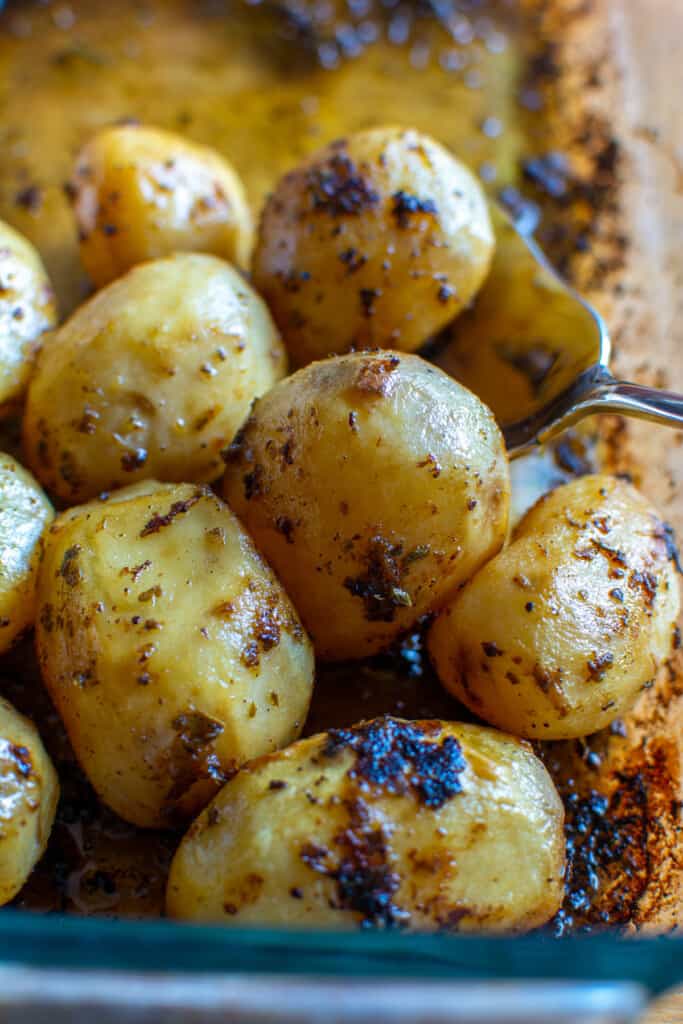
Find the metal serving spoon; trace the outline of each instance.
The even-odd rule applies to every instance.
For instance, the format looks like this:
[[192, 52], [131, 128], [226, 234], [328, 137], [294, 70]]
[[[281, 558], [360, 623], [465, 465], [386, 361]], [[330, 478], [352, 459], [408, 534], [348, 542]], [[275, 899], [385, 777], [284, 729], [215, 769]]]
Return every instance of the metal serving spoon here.
[[447, 339], [432, 358], [440, 366], [480, 396], [498, 418], [511, 459], [546, 442], [582, 418], [595, 413], [619, 413], [683, 428], [683, 395], [617, 380], [609, 370], [611, 346], [607, 327], [598, 312], [562, 280], [533, 239], [517, 228], [500, 208], [491, 208], [498, 245], [490, 274], [472, 309], [456, 320]]

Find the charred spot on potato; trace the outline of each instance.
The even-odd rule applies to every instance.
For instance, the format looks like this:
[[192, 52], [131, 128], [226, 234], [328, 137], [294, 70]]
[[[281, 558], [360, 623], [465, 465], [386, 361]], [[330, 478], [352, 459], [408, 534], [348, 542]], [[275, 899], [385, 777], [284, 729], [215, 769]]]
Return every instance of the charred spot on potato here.
[[369, 319], [374, 316], [375, 308], [375, 303], [382, 293], [380, 289], [366, 288], [359, 289], [359, 297], [362, 313], [365, 318]]
[[96, 675], [96, 663], [93, 661], [84, 668], [73, 672], [71, 678], [71, 682], [83, 690], [97, 686], [99, 682]]
[[408, 228], [412, 221], [412, 215], [421, 214], [437, 215], [437, 207], [433, 199], [421, 199], [400, 189], [392, 197], [392, 214], [401, 230]]
[[287, 626], [289, 622], [283, 621], [283, 612], [277, 591], [258, 585], [255, 581], [251, 581], [248, 588], [251, 593], [257, 595], [256, 610], [248, 625], [247, 632], [247, 639], [240, 656], [244, 666], [251, 669], [259, 667], [261, 655], [270, 651], [280, 643], [283, 626]]
[[165, 809], [166, 817], [173, 818], [175, 811], [173, 804], [199, 780], [208, 778], [219, 784], [225, 782], [229, 776], [213, 750], [213, 742], [224, 732], [224, 724], [198, 711], [189, 711], [180, 714], [174, 718], [171, 724], [177, 736], [171, 748], [168, 766], [173, 782], [167, 794], [168, 805]]
[[341, 851], [336, 855], [326, 847], [310, 842], [303, 844], [300, 853], [301, 860], [313, 871], [329, 878], [336, 883], [336, 909], [347, 910], [360, 914], [360, 927], [390, 929], [402, 926], [408, 922], [410, 916], [392, 901], [400, 886], [400, 876], [392, 870], [388, 860], [388, 839], [382, 826], [371, 822], [367, 807], [361, 799], [348, 802], [349, 826], [334, 837], [334, 843]]
[[120, 575], [130, 575], [133, 581], [137, 582], [139, 576], [152, 566], [152, 562], [148, 559], [138, 565], [133, 568], [125, 567], [120, 571]]
[[376, 536], [370, 540], [365, 558], [365, 571], [356, 577], [347, 577], [344, 581], [344, 586], [354, 597], [358, 597], [363, 601], [366, 620], [389, 622], [394, 621], [397, 608], [411, 606], [412, 602], [409, 593], [401, 586], [404, 569], [400, 557], [403, 552], [402, 546], [393, 544], [381, 536]]
[[441, 727], [435, 722], [432, 728], [386, 717], [349, 729], [329, 730], [323, 756], [333, 758], [343, 749], [353, 749], [356, 758], [347, 775], [362, 785], [368, 784], [393, 794], [413, 793], [421, 803], [432, 809], [437, 809], [462, 790], [460, 776], [467, 766], [460, 745], [454, 737], [448, 735], [439, 742]]
[[97, 423], [100, 418], [99, 412], [90, 406], [86, 406], [83, 411], [81, 418], [76, 422], [75, 427], [77, 432], [92, 436], [96, 431]]
[[432, 454], [428, 454], [426, 458], [417, 463], [418, 468], [423, 468], [428, 467], [432, 477], [436, 479], [441, 475], [442, 467], [437, 458]]
[[177, 517], [186, 513], [205, 496], [206, 492], [202, 488], [190, 497], [186, 499], [174, 502], [167, 513], [154, 515], [146, 523], [139, 535], [142, 538], [149, 536], [158, 532], [162, 529], [170, 525]]
[[70, 587], [76, 587], [83, 577], [80, 568], [77, 563], [77, 559], [82, 549], [80, 545], [76, 544], [67, 549], [64, 554], [58, 574], [63, 578], [66, 584]]
[[244, 907], [255, 903], [259, 897], [264, 881], [264, 877], [256, 873], [251, 872], [231, 886], [229, 892], [231, 899], [226, 900], [223, 905], [224, 911], [228, 914], [234, 916]]
[[610, 652], [606, 652], [599, 654], [594, 652], [593, 657], [587, 661], [588, 677], [591, 681], [600, 681], [604, 678], [606, 671], [614, 664], [614, 655]]
[[52, 605], [48, 602], [42, 606], [39, 616], [39, 623], [44, 630], [49, 633], [53, 631], [54, 627], [54, 610]]
[[346, 267], [347, 275], [352, 275], [362, 268], [367, 262], [367, 257], [363, 254], [359, 253], [355, 248], [349, 248], [339, 253], [339, 259]]
[[148, 458], [148, 454], [145, 448], [139, 447], [123, 454], [120, 461], [122, 469], [127, 472], [133, 472], [144, 466]]
[[82, 481], [77, 469], [75, 459], [73, 453], [69, 450], [65, 449], [61, 451], [59, 459], [59, 474], [63, 481], [69, 485], [72, 491], [77, 491], [81, 485]]
[[[546, 695], [557, 711], [560, 718], [566, 717], [569, 712], [564, 695], [563, 684], [563, 674], [561, 669], [548, 669], [536, 663], [532, 670], [532, 677], [541, 691]], [[548, 723], [543, 722], [544, 728], [549, 728]]]
[[289, 544], [293, 544], [294, 524], [290, 518], [286, 516], [278, 516], [275, 522], [276, 530], [283, 535]]
[[596, 552], [601, 554], [611, 562], [613, 566], [621, 568], [627, 568], [628, 566], [626, 555], [622, 550], [611, 547], [603, 542], [593, 538], [591, 543]]
[[26, 778], [30, 777], [33, 770], [33, 764], [30, 752], [28, 748], [22, 745], [17, 745], [13, 743], [9, 743], [5, 749], [14, 766], [16, 773]]
[[480, 644], [487, 658], [499, 657], [504, 655], [504, 651], [499, 648], [495, 642], [484, 641]]
[[629, 588], [633, 590], [640, 590], [644, 598], [647, 608], [651, 609], [654, 604], [657, 592], [657, 579], [652, 573], [648, 572], [635, 571], [631, 573], [628, 582]]
[[683, 575], [683, 568], [681, 564], [680, 555], [676, 540], [675, 533], [672, 526], [665, 522], [656, 519], [654, 537], [664, 542], [667, 559], [673, 563], [678, 573]]
[[380, 201], [380, 195], [363, 176], [348, 155], [336, 151], [323, 166], [310, 168], [306, 176], [306, 185], [313, 211], [327, 213], [332, 217], [357, 216], [375, 207]]
[[263, 493], [265, 476], [265, 472], [264, 468], [261, 464], [257, 464], [254, 468], [243, 477], [244, 492], [246, 500], [251, 500]]

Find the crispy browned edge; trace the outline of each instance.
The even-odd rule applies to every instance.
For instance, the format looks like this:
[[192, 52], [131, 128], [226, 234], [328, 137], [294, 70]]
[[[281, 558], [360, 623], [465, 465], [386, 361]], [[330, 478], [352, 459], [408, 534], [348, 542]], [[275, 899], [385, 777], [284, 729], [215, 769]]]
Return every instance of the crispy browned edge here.
[[[674, 236], [683, 226], [683, 172], [677, 160], [675, 144], [683, 141], [683, 116], [675, 110], [674, 90], [667, 96], [666, 63], [671, 71], [676, 54], [659, 46], [662, 28], [669, 39], [683, 36], [683, 11], [676, 0], [555, 0], [543, 5], [537, 26], [551, 45], [551, 61], [557, 69], [549, 90], [552, 105], [547, 146], [570, 154], [576, 166], [592, 177], [603, 178], [603, 188], [595, 210], [577, 211], [592, 220], [590, 252], [570, 258], [573, 278], [609, 320], [614, 347], [613, 366], [618, 375], [665, 387], [683, 381], [683, 333], [676, 318], [676, 289], [683, 286], [683, 254], [674, 245]], [[602, 744], [602, 764], [591, 770], [588, 784], [612, 796], [613, 828], [626, 828], [628, 849], [595, 900], [612, 922], [620, 921], [632, 930], [661, 931], [683, 926], [683, 831], [681, 827], [681, 799], [683, 795], [683, 658], [679, 650], [625, 721], [627, 737], [612, 736]], [[683, 472], [683, 433], [614, 417], [599, 424], [607, 463], [614, 471], [627, 473], [650, 496], [683, 539], [683, 511], [678, 482]], [[567, 776], [587, 777], [584, 757], [568, 747], [560, 754]], [[683, 43], [677, 42], [678, 67], [683, 59]]]

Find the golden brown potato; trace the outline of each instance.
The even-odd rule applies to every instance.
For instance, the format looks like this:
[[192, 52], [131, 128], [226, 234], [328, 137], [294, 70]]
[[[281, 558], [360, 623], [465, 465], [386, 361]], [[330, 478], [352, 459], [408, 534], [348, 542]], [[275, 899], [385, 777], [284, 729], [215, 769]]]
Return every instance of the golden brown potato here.
[[0, 697], [0, 905], [4, 905], [18, 893], [45, 850], [53, 823], [59, 794], [59, 785], [55, 771], [34, 725], [15, 710], [9, 702]]
[[583, 477], [556, 489], [538, 502], [520, 522], [511, 545], [482, 569], [435, 621], [429, 637], [429, 651], [443, 685], [475, 713], [492, 724], [518, 735], [541, 739], [561, 739], [592, 734], [629, 709], [642, 689], [651, 684], [661, 662], [671, 652], [680, 595], [675, 574], [675, 549], [670, 530], [633, 486], [604, 475]]
[[85, 270], [97, 287], [105, 285], [138, 263], [182, 251], [207, 252], [247, 267], [252, 244], [252, 219], [242, 183], [231, 165], [215, 151], [161, 129], [122, 125], [102, 129], [79, 153], [70, 188], [79, 231], [81, 257]]
[[0, 220], [0, 416], [12, 411], [23, 398], [44, 333], [56, 325], [57, 316], [54, 294], [38, 253], [28, 240]]
[[175, 917], [203, 921], [338, 927], [371, 926], [519, 932], [544, 923], [558, 910], [563, 890], [564, 842], [562, 805], [548, 773], [526, 744], [486, 728], [435, 721], [414, 722], [386, 718], [312, 737], [247, 766], [222, 790], [191, 828], [173, 859], [167, 890], [167, 911]]
[[141, 265], [93, 297], [57, 331], [42, 354], [28, 394], [24, 424], [26, 461], [47, 488], [70, 505], [93, 497], [102, 492], [148, 476], [167, 481], [209, 482], [220, 474], [223, 464], [220, 454], [243, 420], [253, 397], [266, 391], [286, 372], [285, 352], [264, 303], [233, 268], [212, 256], [185, 254]]
[[506, 534], [509, 498], [509, 474], [501, 435], [489, 411], [474, 395], [417, 356], [386, 352], [351, 354], [312, 364], [286, 379], [258, 401], [227, 455], [224, 494], [281, 578], [313, 638], [317, 654], [324, 659], [360, 658], [379, 650], [420, 617], [448, 599], [459, 586], [502, 546]]
[[313, 650], [285, 593], [229, 509], [207, 487], [159, 485], [139, 487], [64, 513], [51, 527], [40, 577], [37, 645], [43, 678], [64, 722], [78, 759], [100, 797], [122, 817], [140, 826], [166, 826], [198, 812], [230, 773], [244, 761], [287, 744], [299, 735], [312, 693]]
[[36, 592], [38, 569], [43, 548], [43, 536], [46, 528], [53, 518], [53, 510], [47, 498], [33, 477], [9, 455], [0, 452], [0, 655], [6, 651], [21, 632], [33, 625], [36, 609]]
[[487, 275], [495, 242], [485, 199], [477, 180], [454, 156], [428, 136], [394, 126], [363, 131], [328, 147], [282, 178], [264, 209], [252, 266], [256, 288], [264, 295], [283, 334], [294, 363], [299, 366], [332, 353], [377, 346], [413, 352], [460, 313], [473, 298]]

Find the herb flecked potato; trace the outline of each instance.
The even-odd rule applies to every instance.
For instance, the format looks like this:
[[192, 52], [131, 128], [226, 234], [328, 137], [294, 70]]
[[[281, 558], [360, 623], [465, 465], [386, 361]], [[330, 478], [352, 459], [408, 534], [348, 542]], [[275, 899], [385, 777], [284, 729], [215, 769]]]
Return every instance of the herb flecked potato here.
[[44, 333], [56, 325], [57, 314], [53, 290], [37, 251], [29, 241], [0, 220], [0, 415], [11, 412], [23, 398]]
[[231, 441], [255, 396], [266, 391], [286, 372], [286, 354], [264, 303], [232, 267], [210, 255], [183, 254], [138, 266], [90, 299], [53, 335], [38, 364], [29, 390], [24, 420], [24, 446], [27, 462], [47, 489], [69, 504], [89, 500], [104, 491], [150, 477], [173, 482], [208, 482], [220, 475], [223, 464], [219, 453]]
[[240, 763], [288, 744], [301, 733], [312, 691], [313, 657], [311, 645], [286, 594], [229, 509], [206, 487], [149, 483], [61, 514], [50, 530], [40, 577], [37, 646], [43, 679], [64, 722], [76, 755], [101, 799], [125, 819], [140, 826], [163, 827], [197, 813]]
[[9, 455], [0, 452], [0, 654], [8, 650], [18, 635], [33, 624], [36, 610], [36, 592], [38, 571], [43, 545], [43, 535], [53, 516], [52, 506], [34, 478]]
[[378, 651], [424, 614], [444, 603], [477, 568], [500, 549], [506, 536], [510, 487], [508, 465], [501, 435], [490, 411], [470, 392], [418, 356], [383, 352], [350, 354], [309, 365], [283, 381], [258, 401], [227, 454], [223, 493], [282, 580], [313, 639], [317, 654], [324, 659], [360, 658]]
[[518, 932], [543, 924], [557, 911], [563, 894], [564, 841], [562, 804], [548, 773], [526, 744], [487, 728], [434, 721], [411, 722], [386, 718], [308, 738], [277, 754], [251, 763], [227, 784], [191, 828], [174, 857], [167, 889], [167, 909], [171, 916], [202, 921], [344, 927], [363, 926]]
[[563, 739], [593, 734], [629, 709], [641, 691], [653, 682], [659, 665], [671, 652], [679, 606], [679, 591], [675, 571], [675, 549], [670, 529], [641, 495], [626, 482], [604, 475], [593, 475], [562, 485], [540, 500], [519, 523], [510, 546], [480, 570], [433, 624], [429, 639], [430, 654], [443, 685], [483, 720], [517, 735], [541, 739]]
[[215, 151], [161, 129], [119, 124], [99, 131], [79, 153], [70, 187], [79, 233], [81, 258], [86, 271], [96, 287], [102, 287], [138, 263], [184, 251], [207, 252], [247, 267], [253, 235], [252, 219], [242, 183], [232, 166]]
[[10, 703], [0, 697], [0, 905], [4, 905], [18, 893], [45, 849], [55, 816], [59, 792], [57, 775], [33, 723], [15, 710]]
[[253, 261], [254, 284], [267, 301], [282, 332], [294, 364], [300, 366], [333, 353], [374, 346], [414, 352], [469, 304], [487, 275], [494, 247], [494, 237], [484, 194], [477, 180], [452, 154], [428, 136], [395, 126], [362, 131], [327, 147], [281, 179], [267, 203], [262, 216]]

